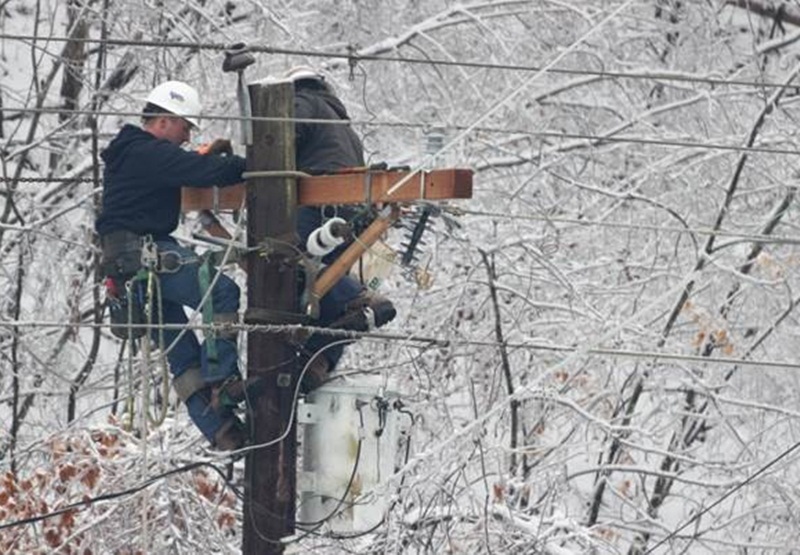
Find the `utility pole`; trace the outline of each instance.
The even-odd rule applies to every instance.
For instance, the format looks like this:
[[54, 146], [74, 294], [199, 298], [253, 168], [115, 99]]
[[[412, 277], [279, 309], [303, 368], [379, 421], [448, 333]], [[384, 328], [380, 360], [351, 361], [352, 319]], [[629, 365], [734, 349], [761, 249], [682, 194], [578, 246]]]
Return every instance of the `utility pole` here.
[[[247, 206], [247, 246], [260, 248], [249, 252], [246, 259], [247, 297], [246, 324], [304, 324], [298, 301], [297, 282], [296, 211], [298, 205], [317, 207], [332, 204], [385, 204], [384, 208], [372, 224], [308, 287], [309, 301], [321, 299], [349, 268], [401, 215], [400, 205], [411, 202], [472, 198], [472, 170], [448, 169], [425, 171], [353, 168], [352, 172], [299, 177], [285, 173], [295, 170], [294, 86], [291, 82], [266, 86], [257, 84], [248, 87], [252, 110], [252, 144], [247, 147], [248, 174], [245, 186], [233, 186], [220, 189], [183, 188], [182, 207], [185, 212], [240, 208], [243, 196]], [[248, 377], [263, 376], [266, 391], [251, 401], [247, 424], [254, 447], [248, 454], [245, 463], [245, 483], [243, 553], [247, 555], [270, 555], [284, 553], [281, 539], [294, 534], [296, 502], [296, 428], [292, 416], [297, 378], [295, 348], [281, 335], [252, 331], [247, 336]], [[211, 213], [206, 213], [203, 224], [209, 234], [225, 239], [231, 236]]]
[[[247, 423], [254, 445], [267, 445], [248, 452], [245, 464], [245, 482], [243, 554], [266, 555], [283, 553], [281, 538], [294, 534], [296, 483], [296, 431], [294, 421], [290, 424], [296, 375], [294, 350], [281, 335], [250, 331], [247, 338], [248, 376], [262, 375], [266, 378], [266, 391], [254, 401]], [[266, 242], [266, 254], [251, 252], [247, 260], [247, 308], [244, 321], [253, 324], [281, 324], [297, 322], [297, 284], [294, 252], [286, 246], [294, 244], [297, 197], [295, 178], [256, 175], [247, 180], [246, 194], [247, 210], [247, 244], [252, 247]], [[247, 147], [247, 165], [250, 172], [279, 172], [295, 169], [294, 124], [290, 121], [254, 121], [252, 125], [253, 144]], [[253, 116], [291, 118], [294, 113], [294, 86], [290, 83], [274, 85], [250, 85], [249, 89]]]

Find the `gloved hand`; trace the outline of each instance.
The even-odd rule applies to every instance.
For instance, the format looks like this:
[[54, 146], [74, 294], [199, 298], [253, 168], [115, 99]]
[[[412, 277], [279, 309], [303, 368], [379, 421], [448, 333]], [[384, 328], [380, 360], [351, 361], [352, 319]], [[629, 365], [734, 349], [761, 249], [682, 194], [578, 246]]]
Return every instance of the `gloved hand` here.
[[227, 139], [216, 139], [212, 142], [202, 144], [197, 150], [197, 152], [203, 155], [232, 155], [233, 151], [231, 141]]

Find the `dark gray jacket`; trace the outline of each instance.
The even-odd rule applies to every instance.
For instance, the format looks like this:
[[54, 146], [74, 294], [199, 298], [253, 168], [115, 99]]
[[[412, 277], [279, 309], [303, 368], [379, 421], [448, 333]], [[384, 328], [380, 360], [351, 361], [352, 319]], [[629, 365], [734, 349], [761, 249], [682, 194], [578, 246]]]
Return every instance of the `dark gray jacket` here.
[[[296, 142], [296, 169], [313, 174], [322, 174], [349, 167], [361, 167], [365, 166], [362, 142], [349, 124], [326, 124], [297, 122], [295, 126]], [[326, 87], [313, 80], [303, 80], [295, 83], [295, 117], [299, 119], [342, 120], [350, 120], [343, 103]], [[302, 244], [305, 245], [308, 235], [322, 224], [321, 208], [317, 207], [299, 207], [297, 227]], [[357, 212], [356, 207], [339, 206], [335, 210], [338, 215], [350, 221]], [[324, 259], [326, 262], [334, 258], [343, 248], [343, 246]], [[325, 214], [332, 217], [333, 207]]]
[[[364, 165], [363, 146], [359, 138], [350, 126], [341, 124], [335, 125], [298, 122], [295, 127], [296, 139], [296, 165], [298, 170], [316, 174], [329, 172], [346, 167], [359, 167]], [[299, 119], [338, 120], [350, 120], [345, 108], [338, 98], [327, 89], [313, 81], [304, 80], [295, 83], [295, 117]]]

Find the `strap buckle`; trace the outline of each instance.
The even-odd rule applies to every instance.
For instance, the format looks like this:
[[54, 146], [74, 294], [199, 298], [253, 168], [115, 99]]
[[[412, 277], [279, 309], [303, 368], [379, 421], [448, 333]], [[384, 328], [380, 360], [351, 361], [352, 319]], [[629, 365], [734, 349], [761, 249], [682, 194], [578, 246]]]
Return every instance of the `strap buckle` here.
[[140, 259], [142, 267], [148, 270], [157, 270], [159, 265], [159, 259], [157, 246], [150, 235], [148, 235], [142, 238], [141, 257]]

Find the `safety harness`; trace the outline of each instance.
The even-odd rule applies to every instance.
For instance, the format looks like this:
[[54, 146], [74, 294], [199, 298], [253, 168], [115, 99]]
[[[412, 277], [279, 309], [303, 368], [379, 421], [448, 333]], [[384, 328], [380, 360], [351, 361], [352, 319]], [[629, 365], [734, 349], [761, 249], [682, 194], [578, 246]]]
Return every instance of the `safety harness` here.
[[[199, 264], [198, 276], [201, 298], [205, 298], [212, 282], [214, 269], [220, 262], [217, 251], [210, 251], [201, 257], [183, 258], [178, 251], [159, 250], [151, 235], [142, 236], [126, 231], [117, 231], [102, 237], [102, 253], [101, 269], [106, 276], [105, 283], [107, 304], [109, 308], [112, 334], [131, 343], [131, 353], [135, 356], [139, 341], [156, 323], [158, 327], [158, 347], [161, 353], [162, 381], [165, 385], [162, 395], [162, 409], [158, 418], [150, 417], [151, 422], [160, 423], [166, 415], [169, 381], [169, 371], [165, 359], [165, 344], [163, 330], [161, 292], [159, 274], [174, 273], [187, 264]], [[235, 339], [238, 331], [232, 326], [238, 319], [237, 314], [214, 314], [211, 301], [202, 303], [201, 311], [204, 324], [208, 325], [205, 344], [208, 363], [213, 368], [218, 362], [217, 339]], [[184, 402], [196, 392], [208, 387], [199, 368], [194, 367], [186, 370], [171, 381], [179, 398]], [[146, 359], [150, 359], [151, 345], [148, 337], [140, 347]], [[133, 388], [133, 355], [129, 360], [129, 382]], [[133, 411], [133, 391], [128, 397], [131, 419]], [[158, 321], [154, 322], [156, 314]], [[209, 325], [217, 324], [223, 327]]]

